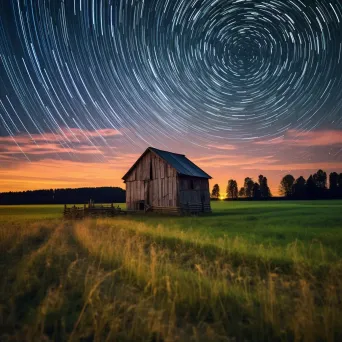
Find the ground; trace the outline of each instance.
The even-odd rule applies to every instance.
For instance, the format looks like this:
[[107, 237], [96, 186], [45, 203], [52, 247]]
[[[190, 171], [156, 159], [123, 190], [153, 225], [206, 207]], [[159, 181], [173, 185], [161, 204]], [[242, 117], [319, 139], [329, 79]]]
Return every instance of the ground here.
[[342, 337], [342, 201], [329, 201], [273, 202], [212, 202], [213, 215], [194, 217], [134, 216], [69, 222], [62, 219], [63, 206], [0, 206], [0, 340], [112, 341], [339, 341]]

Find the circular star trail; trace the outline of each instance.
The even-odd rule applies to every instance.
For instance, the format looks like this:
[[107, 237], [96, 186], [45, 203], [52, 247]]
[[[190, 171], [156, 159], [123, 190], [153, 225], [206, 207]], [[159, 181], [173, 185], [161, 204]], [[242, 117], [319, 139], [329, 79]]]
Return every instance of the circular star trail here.
[[0, 133], [14, 136], [21, 132], [32, 133], [59, 132], [63, 129], [77, 128], [84, 130], [107, 128], [118, 129], [130, 138], [135, 134], [137, 141], [162, 141], [164, 137], [196, 141], [202, 145], [214, 142], [278, 138], [288, 130], [308, 131], [319, 128], [341, 128], [342, 88], [342, 6], [341, 0], [270, 0], [166, 0], [162, 1], [126, 0], [69, 0], [59, 1], [7, 0], [1, 13], [0, 32], [1, 59], [0, 70]]

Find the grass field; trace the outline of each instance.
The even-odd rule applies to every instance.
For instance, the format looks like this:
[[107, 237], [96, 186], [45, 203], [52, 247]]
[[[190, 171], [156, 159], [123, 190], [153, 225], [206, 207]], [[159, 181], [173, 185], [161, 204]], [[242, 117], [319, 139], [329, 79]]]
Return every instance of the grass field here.
[[61, 218], [63, 206], [0, 206], [0, 340], [21, 341], [185, 341], [342, 341], [342, 201], [273, 202], [212, 202], [213, 214], [209, 216], [193, 217], [138, 216], [70, 222]]

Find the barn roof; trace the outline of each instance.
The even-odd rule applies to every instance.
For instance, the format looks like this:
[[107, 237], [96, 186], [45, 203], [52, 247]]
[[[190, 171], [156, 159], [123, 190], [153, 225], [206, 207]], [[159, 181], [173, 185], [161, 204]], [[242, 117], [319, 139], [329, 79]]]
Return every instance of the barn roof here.
[[212, 177], [205, 172], [196, 165], [191, 161], [184, 155], [170, 152], [161, 150], [151, 147], [149, 147], [141, 156], [123, 177], [124, 180], [128, 175], [134, 168], [139, 161], [148, 151], [152, 151], [165, 161], [171, 166], [176, 169], [176, 170], [179, 175], [196, 177], [203, 178], [211, 179]]

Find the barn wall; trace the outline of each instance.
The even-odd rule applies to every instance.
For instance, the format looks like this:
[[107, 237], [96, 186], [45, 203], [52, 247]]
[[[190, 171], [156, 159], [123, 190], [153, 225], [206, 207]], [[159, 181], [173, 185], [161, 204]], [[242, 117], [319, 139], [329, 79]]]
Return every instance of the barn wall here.
[[[126, 179], [126, 201], [127, 209], [132, 210], [137, 210], [137, 201], [143, 201], [151, 206], [159, 206], [172, 207], [177, 206], [177, 171], [173, 168], [157, 155], [150, 151], [138, 162], [138, 163]], [[151, 176], [151, 162], [152, 164], [152, 179]]]
[[203, 178], [191, 177], [186, 177], [182, 176], [184, 177], [179, 177], [179, 204], [181, 208], [186, 208], [190, 205], [195, 205], [204, 206], [206, 211], [210, 211], [210, 200], [209, 183], [208, 179]]

